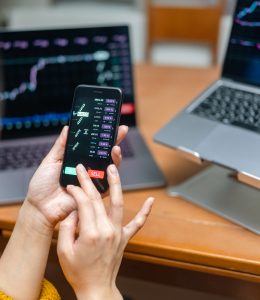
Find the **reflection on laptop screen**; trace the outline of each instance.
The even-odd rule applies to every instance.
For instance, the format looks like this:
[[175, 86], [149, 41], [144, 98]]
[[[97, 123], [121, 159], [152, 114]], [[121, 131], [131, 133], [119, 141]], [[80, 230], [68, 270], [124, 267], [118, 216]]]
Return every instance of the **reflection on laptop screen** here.
[[131, 60], [129, 45], [129, 36], [127, 26], [108, 27], [30, 31], [20, 31], [14, 32], [6, 31], [0, 32], [0, 113], [0, 123], [3, 139], [36, 135], [57, 133], [62, 125], [67, 124], [75, 87], [79, 84], [89, 84], [120, 87], [124, 93], [124, 103], [122, 107], [122, 124], [135, 125], [134, 99]]
[[260, 1], [239, 0], [237, 4], [234, 17], [234, 22], [230, 40], [226, 58], [223, 71], [223, 77], [234, 79], [243, 82], [255, 85], [260, 85]]

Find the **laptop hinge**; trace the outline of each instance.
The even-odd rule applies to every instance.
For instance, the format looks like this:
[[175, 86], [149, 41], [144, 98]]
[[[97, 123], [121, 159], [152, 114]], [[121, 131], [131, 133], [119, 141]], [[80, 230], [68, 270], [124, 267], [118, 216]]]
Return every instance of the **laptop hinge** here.
[[202, 164], [203, 162], [203, 160], [197, 152], [193, 151], [182, 146], [180, 146], [175, 150], [178, 152], [183, 156], [190, 160], [199, 164]]
[[245, 172], [237, 172], [236, 175], [237, 180], [243, 183], [255, 188], [260, 189], [260, 178], [256, 176], [249, 174]]
[[236, 88], [250, 92], [253, 92], [259, 94], [259, 85], [255, 85], [240, 81], [230, 79], [230, 78], [221, 77], [221, 79], [220, 79], [222, 83], [226, 84], [230, 87]]

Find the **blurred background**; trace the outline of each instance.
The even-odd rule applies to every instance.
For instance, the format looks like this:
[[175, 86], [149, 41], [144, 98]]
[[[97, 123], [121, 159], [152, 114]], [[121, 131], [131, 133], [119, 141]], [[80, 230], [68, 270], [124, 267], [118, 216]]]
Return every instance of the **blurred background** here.
[[[79, 26], [117, 24], [129, 24], [131, 28], [133, 55], [134, 62], [138, 63], [143, 61], [147, 61], [147, 42], [149, 39], [149, 27], [151, 24], [149, 20], [149, 11], [147, 3], [153, 3], [154, 5], [190, 7], [214, 6], [219, 0], [156, 0], [152, 1], [142, 0], [97, 0], [95, 1], [87, 0], [0, 0], [0, 19], [1, 25], [11, 29], [21, 28], [52, 27], [71, 26], [75, 27]], [[163, 40], [152, 47], [150, 58], [150, 62], [161, 64], [183, 65], [194, 67], [209, 67], [214, 59], [208, 42], [186, 41], [179, 37], [175, 41], [168, 43]], [[222, 62], [231, 23], [231, 16], [235, 0], [221, 1], [223, 4], [223, 12], [219, 21], [217, 50], [216, 51], [216, 63]]]

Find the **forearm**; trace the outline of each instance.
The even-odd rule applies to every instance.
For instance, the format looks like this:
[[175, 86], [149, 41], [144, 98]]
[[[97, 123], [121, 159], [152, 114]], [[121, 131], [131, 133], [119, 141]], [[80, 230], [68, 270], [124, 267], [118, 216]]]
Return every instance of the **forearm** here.
[[0, 260], [0, 290], [1, 290], [11, 297], [17, 300], [34, 300], [38, 299], [48, 257], [52, 236], [52, 229], [45, 226], [43, 217], [35, 208], [31, 206], [25, 201], [25, 202], [21, 209], [14, 229], [12, 235]]

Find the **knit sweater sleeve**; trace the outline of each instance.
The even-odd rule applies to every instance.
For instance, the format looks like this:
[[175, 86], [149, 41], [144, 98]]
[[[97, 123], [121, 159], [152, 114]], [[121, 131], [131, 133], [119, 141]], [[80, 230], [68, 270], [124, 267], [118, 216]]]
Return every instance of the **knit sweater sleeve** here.
[[[60, 296], [56, 289], [50, 282], [45, 279], [44, 280], [42, 284], [42, 288], [41, 293], [39, 299], [40, 300], [61, 300]], [[14, 299], [10, 297], [1, 291], [0, 292], [0, 300], [12, 300]]]

